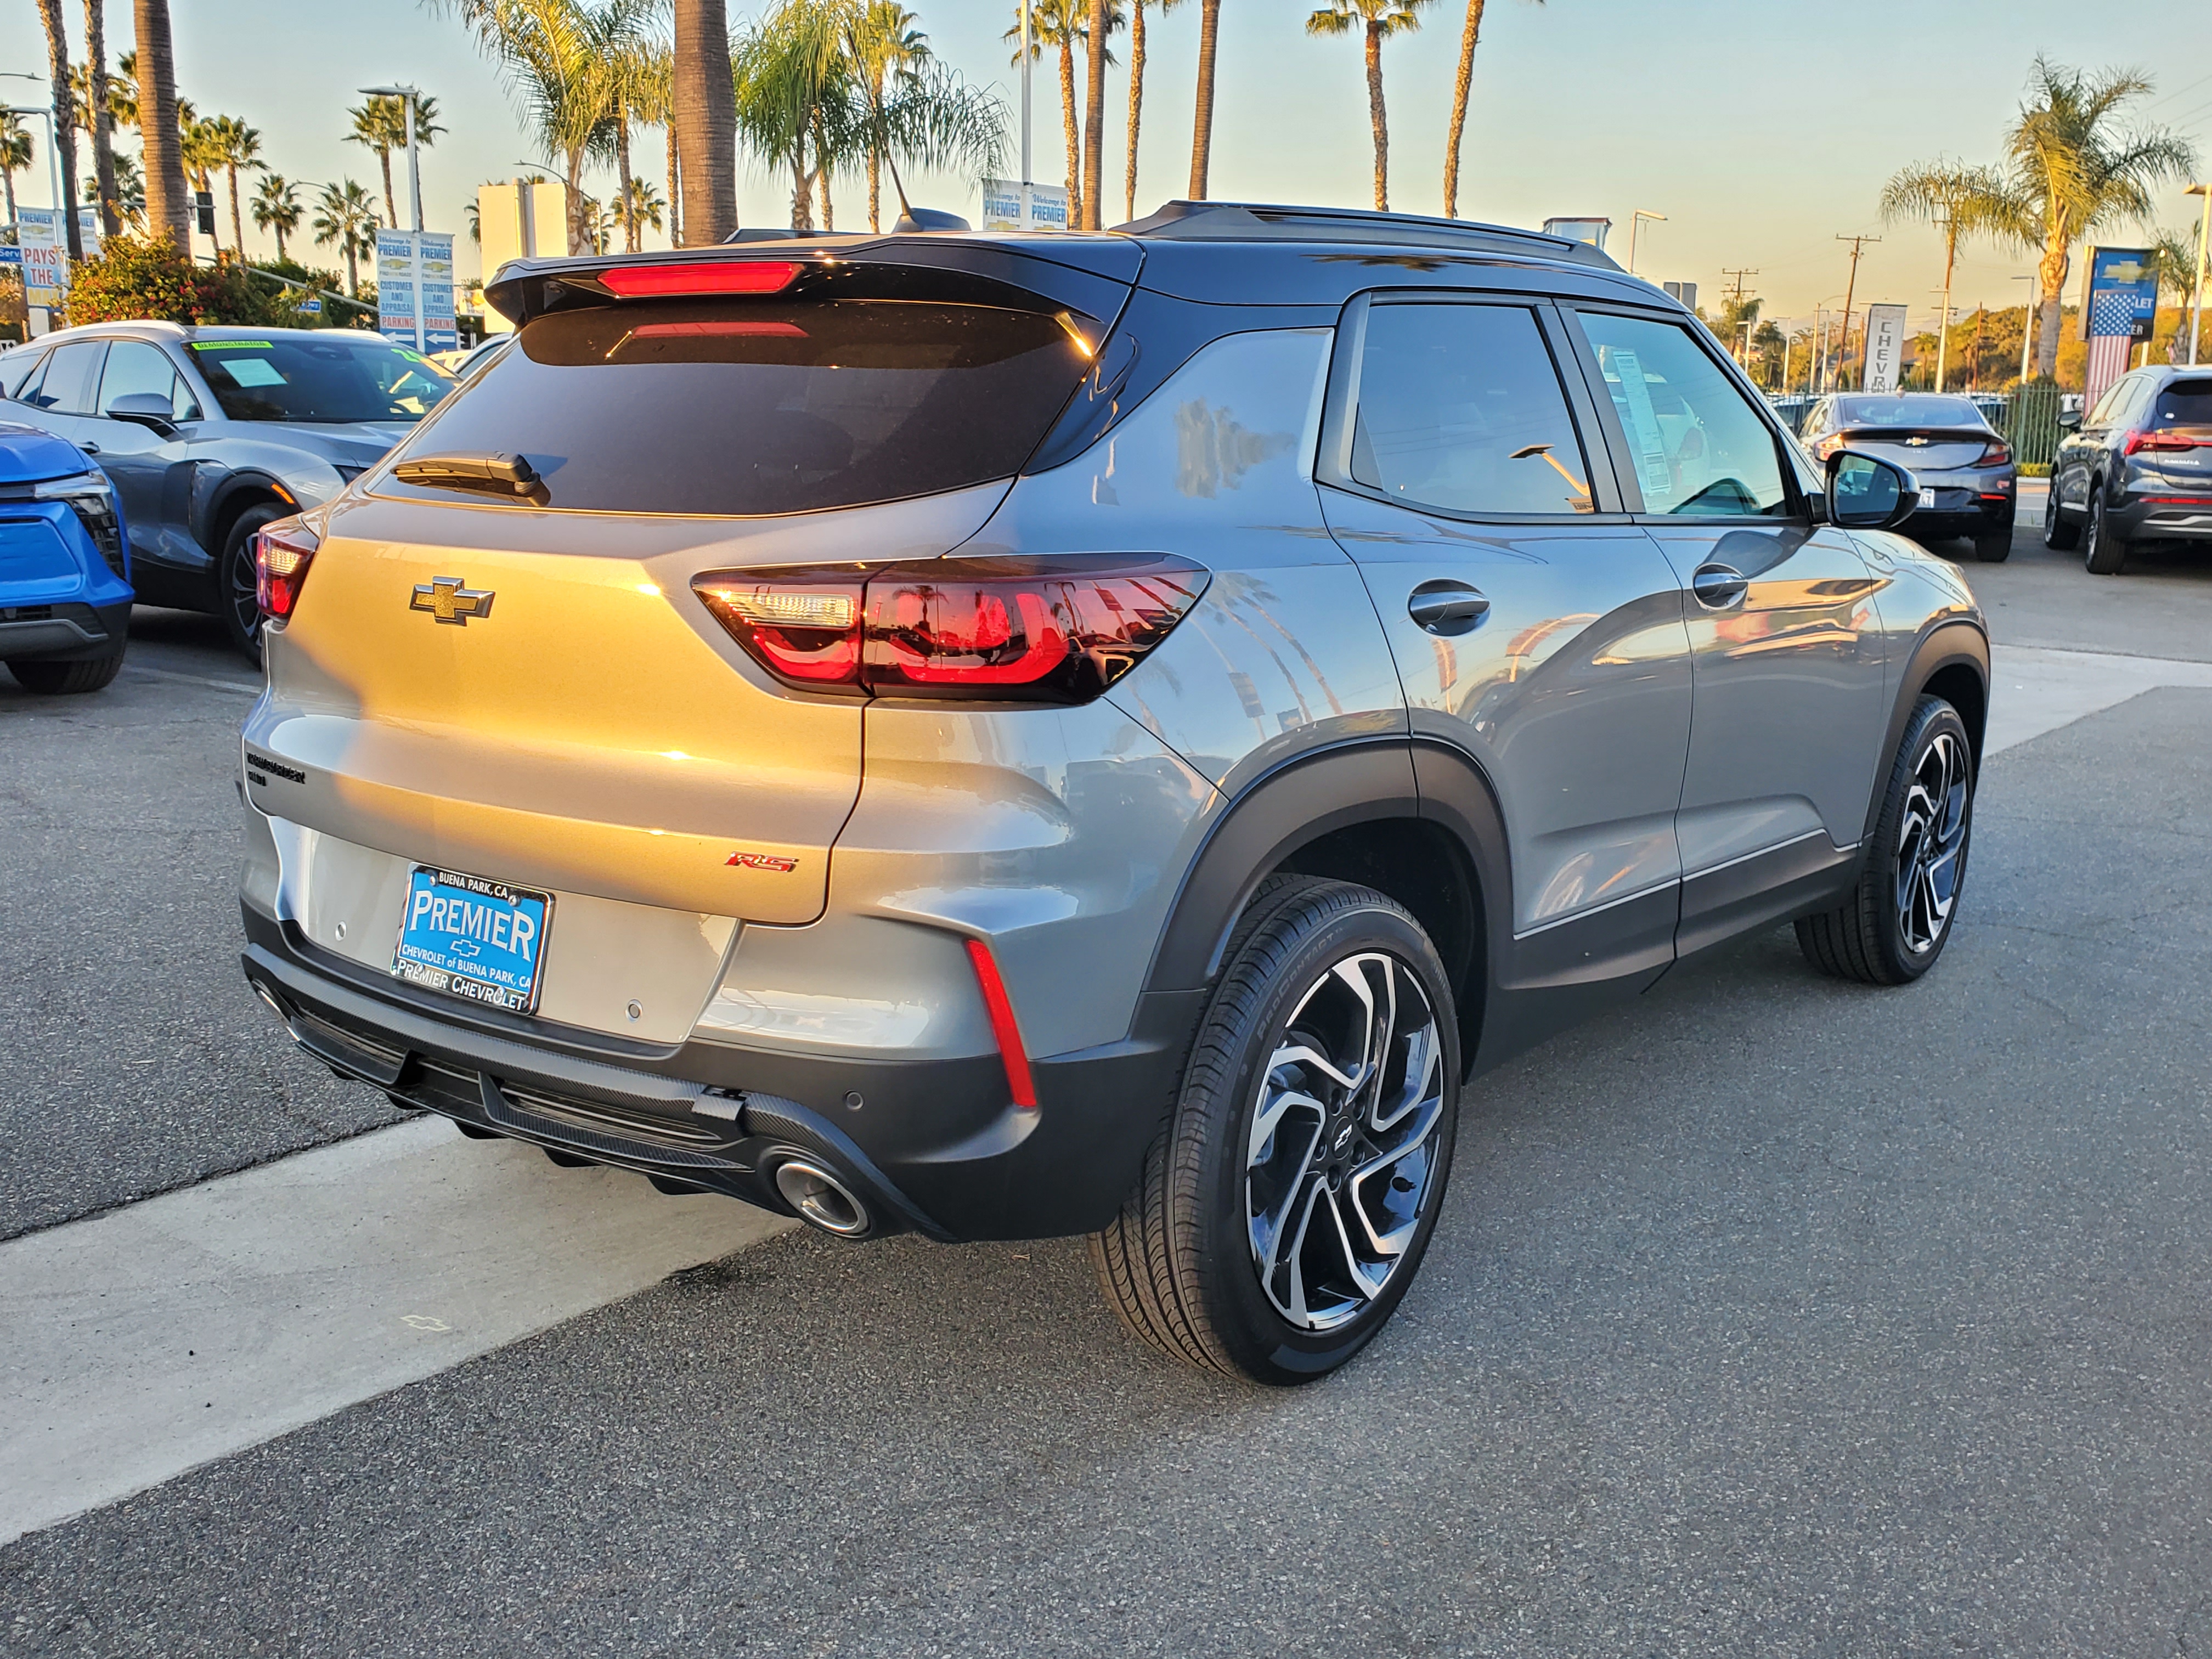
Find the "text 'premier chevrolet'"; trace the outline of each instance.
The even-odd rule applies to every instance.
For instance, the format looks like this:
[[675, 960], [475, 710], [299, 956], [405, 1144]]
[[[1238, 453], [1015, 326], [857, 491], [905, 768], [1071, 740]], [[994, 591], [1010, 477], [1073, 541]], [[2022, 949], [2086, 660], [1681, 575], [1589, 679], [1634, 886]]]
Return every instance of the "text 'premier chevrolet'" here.
[[1592, 249], [1548, 235], [1364, 213], [1182, 203], [1108, 234], [842, 236], [506, 265], [489, 293], [520, 336], [337, 499], [257, 536], [269, 684], [245, 727], [246, 976], [307, 1048], [340, 1073], [490, 1135], [747, 1200], [854, 1239], [910, 1230], [945, 1242], [1087, 1234], [1104, 1291], [1138, 1337], [1193, 1363], [1277, 1384], [1323, 1376], [1370, 1340], [1408, 1289], [1439, 1215], [1466, 1080], [1729, 938], [1788, 921], [1821, 969], [1893, 986], [1934, 964], [1958, 915], [1990, 679], [1983, 618], [1959, 574], [1893, 533], [1920, 492], [1899, 464], [1839, 447], [1816, 467], [1689, 313]]

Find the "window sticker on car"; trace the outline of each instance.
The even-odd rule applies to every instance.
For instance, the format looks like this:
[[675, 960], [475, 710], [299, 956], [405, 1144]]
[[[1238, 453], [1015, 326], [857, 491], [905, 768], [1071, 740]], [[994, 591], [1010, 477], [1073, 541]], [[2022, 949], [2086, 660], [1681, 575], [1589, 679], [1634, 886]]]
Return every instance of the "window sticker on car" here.
[[287, 385], [286, 377], [271, 364], [254, 358], [223, 361], [216, 366], [223, 369], [238, 386], [244, 386]]
[[1607, 366], [1618, 375], [1635, 449], [1639, 483], [1649, 507], [1661, 509], [1673, 498], [1673, 485], [1666, 444], [1638, 354], [1632, 349], [1615, 346], [1609, 349]]
[[244, 349], [273, 349], [273, 343], [266, 340], [234, 339], [191, 343], [190, 349], [198, 351], [222, 351]]

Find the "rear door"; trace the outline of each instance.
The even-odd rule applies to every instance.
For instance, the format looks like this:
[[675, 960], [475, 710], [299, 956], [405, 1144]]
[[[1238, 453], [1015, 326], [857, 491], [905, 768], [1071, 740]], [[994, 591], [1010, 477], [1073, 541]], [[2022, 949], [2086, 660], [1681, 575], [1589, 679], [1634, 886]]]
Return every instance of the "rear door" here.
[[1690, 732], [1691, 684], [1680, 586], [1665, 557], [1624, 513], [1590, 422], [1587, 396], [1570, 397], [1559, 322], [1547, 303], [1521, 300], [1441, 300], [1426, 295], [1357, 303], [1340, 331], [1330, 416], [1319, 465], [1326, 516], [1336, 538], [1360, 567], [1395, 654], [1414, 732], [1467, 750], [1493, 780], [1512, 842], [1513, 924], [1524, 971], [1593, 982], [1671, 962], [1680, 865], [1674, 824]]
[[1681, 946], [1685, 951], [1751, 924], [1797, 883], [1820, 880], [1861, 837], [1888, 711], [1875, 580], [1849, 534], [1813, 520], [1784, 462], [1781, 435], [1692, 329], [1670, 318], [1584, 307], [1577, 310], [1584, 365], [1625, 461], [1620, 484], [1640, 505], [1639, 523], [1663, 553], [1683, 591], [1695, 682], [1695, 715], [1678, 820], [1684, 876]]

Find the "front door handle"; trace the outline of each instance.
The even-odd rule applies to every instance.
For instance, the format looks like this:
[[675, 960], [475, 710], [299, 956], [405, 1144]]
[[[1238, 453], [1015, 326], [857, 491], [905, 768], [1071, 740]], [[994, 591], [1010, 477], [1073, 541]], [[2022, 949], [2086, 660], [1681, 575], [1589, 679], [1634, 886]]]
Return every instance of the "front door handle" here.
[[86, 441], [78, 444], [77, 447], [87, 454], [96, 455], [100, 453], [100, 446], [95, 441]]
[[1709, 610], [1726, 610], [1740, 603], [1747, 591], [1749, 579], [1730, 567], [1717, 563], [1710, 563], [1700, 567], [1694, 572], [1691, 586], [1698, 602]]
[[1435, 636], [1451, 637], [1468, 633], [1484, 620], [1492, 605], [1486, 597], [1463, 581], [1437, 580], [1421, 583], [1412, 591], [1407, 607], [1409, 616], [1419, 627]]

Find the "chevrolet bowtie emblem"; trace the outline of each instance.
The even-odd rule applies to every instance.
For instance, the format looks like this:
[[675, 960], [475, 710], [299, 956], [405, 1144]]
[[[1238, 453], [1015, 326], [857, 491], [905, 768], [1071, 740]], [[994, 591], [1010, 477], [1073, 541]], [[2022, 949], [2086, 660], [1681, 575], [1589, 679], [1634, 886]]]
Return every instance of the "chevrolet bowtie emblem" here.
[[488, 617], [495, 596], [494, 591], [468, 589], [463, 578], [441, 576], [414, 587], [410, 609], [430, 613], [438, 623], [465, 625], [471, 617]]

